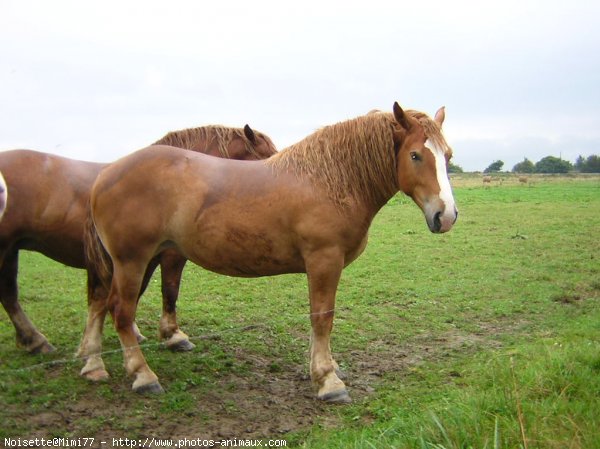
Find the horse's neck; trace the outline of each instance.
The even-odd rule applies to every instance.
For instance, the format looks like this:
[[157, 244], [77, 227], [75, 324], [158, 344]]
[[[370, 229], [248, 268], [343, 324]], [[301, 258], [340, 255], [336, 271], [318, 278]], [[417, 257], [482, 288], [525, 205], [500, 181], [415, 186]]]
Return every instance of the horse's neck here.
[[346, 198], [342, 205], [338, 205], [338, 207], [342, 213], [349, 216], [353, 220], [359, 223], [364, 223], [367, 231], [375, 217], [394, 195], [393, 195], [388, 198], [384, 198], [378, 202], [367, 201], [366, 199], [360, 196], [353, 196], [349, 194]]
[[369, 212], [371, 215], [371, 221], [389, 201], [396, 194], [393, 194], [386, 198], [383, 198], [381, 201], [376, 204], [371, 204], [365, 206], [368, 207]]

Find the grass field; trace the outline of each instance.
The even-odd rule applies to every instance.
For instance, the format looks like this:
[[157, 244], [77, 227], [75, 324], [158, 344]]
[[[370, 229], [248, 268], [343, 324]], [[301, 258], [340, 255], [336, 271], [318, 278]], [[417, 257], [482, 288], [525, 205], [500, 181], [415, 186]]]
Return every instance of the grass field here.
[[442, 235], [430, 235], [420, 211], [409, 199], [397, 195], [374, 220], [366, 252], [344, 272], [338, 292], [332, 350], [343, 371], [354, 402], [348, 406], [329, 406], [316, 401], [308, 376], [309, 319], [305, 276], [293, 275], [249, 280], [216, 276], [190, 265], [186, 267], [178, 309], [179, 323], [198, 346], [192, 353], [172, 353], [162, 348], [156, 338], [160, 306], [159, 285], [155, 279], [138, 308], [138, 324], [148, 338], [143, 351], [167, 392], [158, 397], [140, 397], [130, 392], [131, 380], [125, 376], [119, 344], [111, 323], [105, 331], [105, 362], [112, 377], [105, 383], [91, 384], [77, 376], [83, 362], [73, 359], [85, 321], [85, 277], [82, 271], [66, 268], [39, 255], [21, 252], [20, 299], [30, 318], [59, 350], [46, 356], [27, 355], [15, 347], [13, 327], [5, 314], [0, 312], [0, 447], [6, 437], [94, 437], [98, 440], [115, 437], [284, 439], [289, 447], [332, 448], [600, 448], [600, 177], [536, 177], [524, 183], [508, 176], [484, 185], [480, 177], [464, 175], [453, 178], [460, 217], [452, 232]]

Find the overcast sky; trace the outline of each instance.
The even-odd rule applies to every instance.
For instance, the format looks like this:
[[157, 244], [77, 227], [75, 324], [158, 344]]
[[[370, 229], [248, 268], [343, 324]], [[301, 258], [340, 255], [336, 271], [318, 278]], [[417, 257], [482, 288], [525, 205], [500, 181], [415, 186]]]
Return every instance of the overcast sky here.
[[455, 153], [455, 162], [467, 170], [482, 170], [496, 158], [505, 161], [505, 170], [527, 157], [535, 162], [548, 154], [574, 161], [578, 155], [600, 154], [600, 1], [414, 1], [261, 1], [113, 0], [93, 1], [0, 0], [0, 149], [29, 148], [85, 160], [110, 161], [149, 144], [171, 130], [210, 124], [242, 126], [246, 123], [270, 135], [281, 150], [322, 126], [364, 114], [375, 108], [391, 111], [393, 102], [432, 114], [442, 105], [446, 106], [445, 134]]

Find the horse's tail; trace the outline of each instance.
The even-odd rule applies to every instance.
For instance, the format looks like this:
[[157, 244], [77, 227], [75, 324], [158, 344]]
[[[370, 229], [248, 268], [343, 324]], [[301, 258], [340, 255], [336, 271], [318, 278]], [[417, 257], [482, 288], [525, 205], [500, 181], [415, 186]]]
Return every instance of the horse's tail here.
[[112, 260], [100, 239], [93, 220], [91, 206], [88, 202], [87, 217], [84, 226], [84, 244], [87, 272], [88, 270], [88, 288], [91, 292], [97, 287], [103, 287], [108, 291], [112, 280], [113, 268]]

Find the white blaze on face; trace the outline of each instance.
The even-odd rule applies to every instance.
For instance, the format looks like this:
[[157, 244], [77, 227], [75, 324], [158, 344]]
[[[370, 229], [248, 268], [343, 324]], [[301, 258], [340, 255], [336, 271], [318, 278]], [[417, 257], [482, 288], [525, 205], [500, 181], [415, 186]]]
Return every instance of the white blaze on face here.
[[438, 184], [440, 188], [440, 192], [439, 197], [445, 206], [444, 217], [452, 217], [453, 221], [455, 217], [455, 204], [452, 191], [447, 172], [445, 152], [440, 148], [431, 140], [427, 140], [425, 146], [430, 149], [434, 156], [436, 165], [436, 173]]

